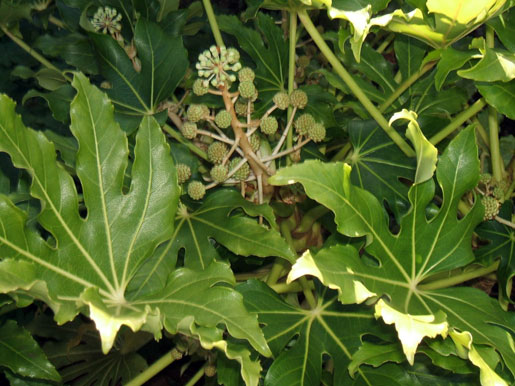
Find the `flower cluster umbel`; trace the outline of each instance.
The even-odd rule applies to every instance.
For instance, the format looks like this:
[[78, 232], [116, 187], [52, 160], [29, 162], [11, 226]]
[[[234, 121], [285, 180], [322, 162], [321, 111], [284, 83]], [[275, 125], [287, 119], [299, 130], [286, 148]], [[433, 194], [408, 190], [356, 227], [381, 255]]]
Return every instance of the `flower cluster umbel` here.
[[[208, 173], [204, 173], [202, 181], [191, 181], [185, 189], [191, 198], [197, 200], [202, 198], [207, 190], [221, 184], [241, 185], [242, 194], [250, 194], [253, 201], [256, 192], [258, 202], [263, 203], [263, 194], [267, 179], [275, 170], [274, 160], [287, 155], [293, 156], [294, 160], [300, 159], [300, 149], [310, 141], [317, 142], [324, 140], [326, 132], [324, 125], [307, 112], [297, 114], [308, 105], [308, 95], [298, 88], [289, 94], [283, 91], [277, 92], [272, 100], [272, 106], [257, 118], [254, 113], [254, 104], [258, 99], [259, 93], [255, 83], [255, 73], [250, 67], [242, 67], [237, 49], [213, 46], [199, 54], [196, 66], [198, 76], [193, 85], [193, 93], [198, 96], [210, 94], [222, 97], [224, 104], [223, 109], [211, 109], [204, 104], [192, 103], [185, 109], [181, 117], [174, 115], [176, 110], [167, 111], [174, 122], [180, 122], [179, 129], [184, 137], [206, 151], [206, 161], [212, 165]], [[178, 164], [177, 168], [180, 183], [185, 183], [191, 178], [191, 170], [186, 164]], [[284, 149], [284, 145], [289, 132], [295, 129], [295, 145]], [[278, 112], [290, 109], [289, 119], [283, 123]]]

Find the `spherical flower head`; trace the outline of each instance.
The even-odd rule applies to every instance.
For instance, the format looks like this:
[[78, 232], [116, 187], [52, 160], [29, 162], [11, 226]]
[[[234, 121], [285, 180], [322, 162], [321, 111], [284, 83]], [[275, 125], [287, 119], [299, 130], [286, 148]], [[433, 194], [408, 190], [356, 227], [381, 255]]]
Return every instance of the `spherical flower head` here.
[[213, 142], [208, 148], [207, 154], [208, 158], [209, 161], [215, 164], [218, 164], [222, 162], [228, 151], [227, 147], [224, 143], [220, 142], [216, 141], [218, 142]]
[[480, 176], [479, 184], [480, 183], [484, 185], [485, 185], [489, 184], [492, 180], [492, 175], [489, 173], [482, 173]]
[[206, 50], [199, 55], [196, 65], [199, 77], [208, 78], [203, 81], [204, 88], [210, 84], [214, 87], [217, 88], [225, 86], [229, 86], [232, 82], [236, 81], [236, 76], [233, 72], [238, 72], [241, 68], [241, 64], [238, 62], [239, 58], [239, 53], [234, 49], [228, 49], [224, 46], [219, 47], [215, 46], [211, 46], [209, 50]]
[[250, 111], [249, 111], [248, 106], [248, 102], [242, 101], [237, 101], [235, 104], [235, 110], [237, 115], [240, 116], [246, 116], [248, 112], [249, 113], [252, 114], [254, 111], [254, 103], [250, 103]]
[[[233, 175], [233, 177], [237, 180], [243, 181], [247, 179], [250, 173], [250, 168], [247, 162], [245, 162], [242, 167], [239, 168]], [[232, 170], [242, 161], [242, 158], [238, 157], [234, 157], [231, 161], [229, 165], [229, 169]]]
[[238, 79], [241, 83], [242, 82], [248, 81], [253, 82], [255, 78], [255, 74], [253, 70], [252, 69], [248, 67], [243, 67], [238, 73]]
[[238, 89], [242, 98], [249, 99], [253, 98], [254, 95], [256, 91], [256, 89], [252, 81], [243, 81], [245, 82], [240, 82]]
[[209, 89], [204, 82], [204, 80], [200, 79], [198, 79], [194, 82], [193, 87], [193, 93], [196, 95], [201, 96], [207, 94]]
[[223, 129], [228, 128], [231, 124], [232, 118], [230, 113], [226, 110], [220, 110], [215, 117], [215, 122], [218, 127]]
[[179, 185], [187, 181], [191, 176], [191, 170], [189, 166], [185, 164], [179, 162], [176, 166], [178, 181]]
[[238, 62], [240, 58], [240, 54], [238, 50], [232, 47], [227, 49], [227, 59], [228, 63], [233, 64], [234, 64]]
[[499, 186], [499, 185], [495, 187], [492, 192], [493, 196], [500, 202], [504, 202], [505, 195], [505, 191], [502, 186]]
[[302, 90], [296, 89], [291, 93], [290, 98], [290, 102], [294, 108], [295, 107], [301, 109], [305, 108], [308, 102], [308, 98], [306, 93]]
[[278, 128], [278, 122], [276, 118], [271, 116], [269, 116], [262, 119], [260, 124], [260, 128], [263, 133], [267, 135], [271, 135], [275, 134]]
[[122, 18], [122, 15], [117, 13], [116, 9], [105, 6], [104, 8], [100, 7], [98, 9], [91, 20], [91, 24], [92, 24], [96, 31], [100, 31], [105, 34], [108, 33], [112, 35], [119, 34], [122, 28], [120, 22]]
[[500, 205], [498, 201], [493, 197], [489, 196], [486, 196], [481, 199], [481, 201], [485, 209], [484, 216], [484, 220], [491, 220], [495, 218], [495, 217], [499, 212]]
[[193, 104], [188, 107], [187, 113], [187, 117], [189, 121], [194, 122], [198, 122], [201, 120], [205, 119], [209, 114], [209, 109], [204, 105], [197, 104]]
[[273, 100], [274, 104], [281, 110], [285, 110], [289, 107], [290, 103], [290, 98], [287, 93], [283, 92], [279, 92], [274, 95]]
[[306, 135], [309, 131], [315, 124], [316, 123], [312, 115], [308, 113], [305, 113], [301, 115], [294, 121], [294, 126], [298, 134], [302, 135]]
[[258, 134], [255, 133], [251, 135], [249, 139], [250, 144], [253, 151], [256, 152], [259, 150], [261, 144], [261, 140]]
[[308, 136], [314, 143], [320, 142], [325, 139], [326, 134], [326, 130], [323, 124], [319, 123], [315, 123], [309, 130], [308, 128]]
[[180, 130], [183, 136], [188, 139], [194, 139], [197, 134], [197, 127], [196, 123], [188, 121], [185, 121], [180, 129]]
[[223, 182], [227, 179], [228, 171], [228, 167], [225, 165], [218, 164], [220, 165], [216, 165], [211, 169], [210, 174], [214, 182], [218, 183], [222, 183]]
[[203, 198], [205, 194], [206, 190], [204, 185], [199, 181], [193, 181], [188, 184], [187, 191], [188, 195], [194, 200], [199, 200]]

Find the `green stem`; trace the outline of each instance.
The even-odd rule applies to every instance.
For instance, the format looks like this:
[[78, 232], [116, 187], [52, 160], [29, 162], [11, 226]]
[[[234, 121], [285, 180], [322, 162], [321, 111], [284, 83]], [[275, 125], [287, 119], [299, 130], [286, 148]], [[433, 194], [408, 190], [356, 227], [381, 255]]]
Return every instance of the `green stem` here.
[[53, 64], [27, 44], [24, 41], [13, 34], [4, 26], [0, 24], [0, 29], [14, 42], [21, 48], [47, 68], [54, 70], [62, 75], [66, 81], [70, 82], [73, 80], [65, 74], [65, 73], [55, 66]]
[[52, 15], [50, 15], [48, 19], [48, 21], [60, 28], [63, 29], [67, 29], [67, 27], [63, 22]]
[[484, 127], [476, 116], [472, 120], [472, 121], [476, 126], [477, 132], [478, 130], [479, 135], [484, 142], [489, 148], [490, 144], [490, 141], [487, 133]]
[[202, 0], [208, 19], [211, 28], [216, 44], [220, 47], [224, 46], [225, 45], [221, 35], [221, 33], [217, 23], [215, 14], [210, 0]]
[[480, 277], [484, 276], [496, 271], [498, 268], [500, 261], [497, 261], [491, 265], [487, 267], [483, 267], [470, 271], [462, 273], [458, 275], [443, 279], [433, 281], [426, 284], [419, 284], [418, 289], [423, 291], [440, 289], [449, 287]]
[[305, 213], [298, 227], [293, 231], [296, 233], [304, 233], [310, 230], [315, 222], [321, 217], [330, 211], [329, 209], [321, 205], [317, 205]]
[[[298, 281], [294, 281], [294, 282], [288, 284], [286, 283], [277, 283], [275, 284], [270, 286], [275, 292], [279, 294], [288, 293], [292, 293], [299, 292], [303, 290], [302, 286]], [[313, 290], [314, 288], [314, 283], [312, 282], [308, 282], [308, 287]]]
[[331, 161], [334, 162], [344, 160], [347, 155], [351, 149], [352, 147], [352, 145], [350, 141], [344, 145], [342, 149], [339, 150], [337, 154], [332, 157]]
[[204, 376], [205, 372], [205, 368], [207, 365], [207, 363], [203, 365], [195, 374], [185, 385], [186, 386], [193, 386]]
[[299, 11], [299, 18], [313, 40], [329, 62], [330, 62], [333, 68], [372, 117], [400, 149], [408, 156], [415, 156], [415, 153], [405, 140], [390, 126], [383, 115], [365, 94], [344, 67], [326, 43], [312, 22], [305, 9]]
[[477, 100], [473, 105], [459, 114], [444, 128], [439, 132], [430, 138], [430, 142], [435, 145], [444, 139], [453, 132], [457, 129], [464, 123], [471, 118], [481, 111], [486, 105], [486, 101], [482, 98]]
[[379, 107], [379, 111], [383, 112], [395, 102], [410, 86], [427, 72], [435, 66], [437, 62], [433, 61], [428, 63], [403, 82], [399, 86]]
[[176, 359], [172, 354], [173, 349], [164, 355], [145, 370], [130, 381], [124, 386], [138, 386], [142, 385], [160, 372], [165, 368], [176, 360]]
[[276, 258], [276, 259], [271, 269], [268, 277], [266, 281], [266, 283], [270, 286], [272, 286], [277, 283], [283, 272], [288, 269], [288, 262], [281, 258]]
[[394, 39], [395, 35], [394, 33], [390, 33], [383, 41], [376, 50], [379, 54], [382, 54], [384, 51], [389, 45], [393, 39]]
[[[298, 280], [301, 286], [307, 302], [312, 309], [316, 307], [317, 303], [312, 291], [310, 287], [311, 287], [306, 277], [300, 277]], [[288, 221], [283, 221], [280, 226], [281, 233], [293, 250], [295, 250], [293, 240], [291, 234], [292, 229]]]
[[206, 152], [205, 152], [190, 142], [185, 139], [182, 135], [167, 124], [166, 124], [161, 128], [169, 135], [173, 138], [175, 139], [182, 144], [188, 147], [188, 149], [203, 159], [207, 161], [208, 160]]
[[[295, 75], [296, 69], [295, 63], [297, 31], [297, 13], [291, 10], [289, 20], [289, 54], [288, 77], [288, 94], [292, 93], [294, 86]], [[293, 130], [290, 128], [287, 135], [286, 143], [287, 149], [292, 148], [293, 144]], [[287, 121], [288, 123], [292, 114], [293, 110], [289, 105], [287, 115]], [[286, 158], [289, 165], [291, 162], [291, 158], [290, 157]]]
[[[501, 181], [504, 176], [504, 172], [503, 161], [500, 153], [499, 140], [499, 123], [496, 109], [492, 106], [489, 106], [488, 111], [489, 133], [490, 147], [490, 151], [492, 167], [492, 172], [493, 176], [496, 181]], [[486, 30], [486, 45], [490, 48], [494, 48], [495, 42], [495, 32], [493, 27], [487, 25]]]

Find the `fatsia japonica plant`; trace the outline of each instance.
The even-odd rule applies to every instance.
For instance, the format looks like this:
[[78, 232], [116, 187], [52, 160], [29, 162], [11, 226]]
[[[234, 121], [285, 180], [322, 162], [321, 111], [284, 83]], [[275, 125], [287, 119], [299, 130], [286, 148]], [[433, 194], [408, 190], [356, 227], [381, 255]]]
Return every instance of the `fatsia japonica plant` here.
[[510, 385], [515, 381], [515, 322], [513, 284], [515, 273], [515, 230], [513, 204], [515, 180], [515, 2], [508, 0], [287, 0], [210, 1], [0, 0], [0, 265], [0, 381], [14, 385], [138, 385], [147, 384], [216, 385]]

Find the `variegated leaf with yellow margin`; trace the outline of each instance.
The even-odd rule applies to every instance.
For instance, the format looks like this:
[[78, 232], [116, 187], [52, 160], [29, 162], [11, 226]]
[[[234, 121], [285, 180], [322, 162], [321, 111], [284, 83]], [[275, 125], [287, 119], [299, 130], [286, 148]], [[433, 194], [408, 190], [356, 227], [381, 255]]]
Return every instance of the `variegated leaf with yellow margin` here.
[[[78, 92], [71, 105], [71, 130], [79, 145], [76, 163], [77, 181], [56, 162], [56, 150], [42, 133], [27, 128], [15, 111], [15, 103], [6, 96], [0, 94], [0, 151], [8, 153], [15, 167], [26, 170], [32, 179], [31, 195], [42, 203], [38, 219], [42, 232], [26, 224], [27, 214], [17, 207], [5, 195], [0, 195], [0, 290], [5, 293], [16, 291], [44, 301], [53, 309], [56, 321], [61, 324], [73, 319], [80, 311], [92, 319], [100, 333], [104, 354], [110, 350], [119, 329], [125, 325], [135, 331], [140, 329], [150, 332], [159, 340], [163, 328], [175, 334], [184, 318], [191, 317], [195, 327], [211, 328], [225, 326], [232, 337], [246, 340], [261, 354], [270, 356], [270, 351], [257, 322], [257, 317], [246, 312], [241, 295], [232, 288], [236, 281], [228, 264], [213, 262], [202, 271], [185, 268], [175, 269], [175, 261], [163, 261], [163, 251], [156, 247], [174, 236], [174, 220], [178, 205], [179, 189], [175, 168], [169, 147], [158, 123], [150, 116], [143, 118], [136, 137], [129, 190], [124, 192], [123, 183], [129, 154], [127, 137], [114, 119], [114, 110], [110, 100], [82, 74], [75, 74], [72, 85]], [[169, 264], [165, 278], [155, 274], [155, 270], [163, 270], [161, 264]], [[140, 271], [147, 261], [153, 265]], [[82, 191], [80, 206], [77, 185]]]
[[[441, 284], [435, 287], [429, 280], [437, 274], [442, 277], [454, 269], [466, 266], [475, 260], [471, 246], [472, 231], [482, 221], [483, 208], [478, 200], [466, 216], [459, 220], [457, 209], [461, 197], [476, 185], [479, 177], [479, 163], [473, 130], [466, 128], [449, 145], [438, 161], [436, 176], [442, 192], [443, 200], [437, 213], [428, 219], [425, 209], [435, 197], [435, 183], [433, 179], [413, 185], [409, 191], [410, 209], [400, 220], [400, 230], [395, 234], [391, 232], [385, 210], [376, 198], [368, 192], [350, 184], [350, 166], [340, 163], [325, 164], [317, 161], [310, 161], [281, 170], [269, 180], [272, 184], [283, 185], [299, 182], [303, 185], [308, 196], [334, 211], [338, 231], [346, 236], [355, 237], [366, 236], [367, 244], [364, 251], [369, 257], [365, 260], [352, 245], [335, 245], [321, 250], [306, 261], [310, 255], [306, 254], [294, 265], [289, 280], [308, 274], [316, 276], [326, 285], [341, 290], [340, 301], [352, 303], [362, 302], [366, 291], [379, 297], [386, 296], [385, 304], [404, 315], [431, 315], [439, 322], [447, 322], [449, 328], [454, 328], [471, 333], [476, 344], [492, 346], [499, 352], [510, 371], [515, 375], [515, 352], [508, 336], [515, 333], [515, 315], [502, 310], [496, 301], [477, 289]], [[422, 324], [417, 334], [428, 335], [424, 330], [427, 326]], [[310, 266], [316, 268], [309, 271]]]

